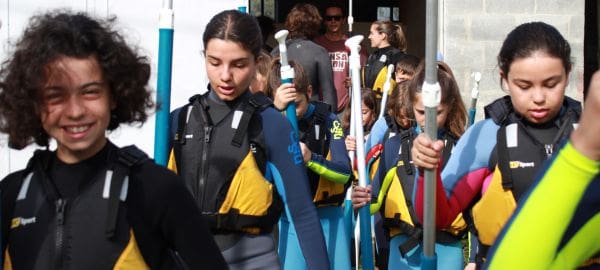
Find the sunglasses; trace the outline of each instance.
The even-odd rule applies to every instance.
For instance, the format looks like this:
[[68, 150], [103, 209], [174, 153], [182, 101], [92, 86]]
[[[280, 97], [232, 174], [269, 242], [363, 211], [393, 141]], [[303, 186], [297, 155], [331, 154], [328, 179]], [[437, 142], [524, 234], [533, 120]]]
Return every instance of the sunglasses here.
[[342, 17], [341, 15], [335, 15], [331, 16], [327, 15], [325, 16], [324, 17], [325, 21], [330, 21], [332, 20], [339, 21], [343, 18]]

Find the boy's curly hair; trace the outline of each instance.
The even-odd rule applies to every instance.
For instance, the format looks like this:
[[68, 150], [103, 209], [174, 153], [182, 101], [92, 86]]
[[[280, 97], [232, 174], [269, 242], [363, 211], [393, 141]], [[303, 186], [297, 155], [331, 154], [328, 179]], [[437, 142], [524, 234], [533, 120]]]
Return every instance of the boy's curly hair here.
[[42, 146], [48, 146], [49, 137], [42, 127], [41, 114], [43, 107], [40, 91], [46, 82], [45, 71], [51, 63], [62, 57], [84, 58], [92, 56], [97, 60], [116, 106], [112, 111], [108, 130], [114, 130], [122, 123], [146, 122], [148, 115], [148, 111], [154, 107], [148, 83], [150, 72], [149, 60], [127, 45], [124, 38], [112, 28], [115, 21], [114, 17], [104, 21], [96, 20], [83, 13], [72, 13], [68, 11], [59, 10], [32, 17], [22, 36], [15, 44], [13, 54], [0, 66], [0, 132], [7, 133], [10, 148], [21, 149], [34, 142]]

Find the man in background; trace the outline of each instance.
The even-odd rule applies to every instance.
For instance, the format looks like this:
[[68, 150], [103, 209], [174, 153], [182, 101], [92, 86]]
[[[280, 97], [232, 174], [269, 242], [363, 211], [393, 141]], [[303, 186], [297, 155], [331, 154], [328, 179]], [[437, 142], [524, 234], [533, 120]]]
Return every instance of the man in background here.
[[[337, 96], [337, 108], [333, 108], [337, 114], [341, 113], [348, 104], [350, 99], [350, 95], [345, 83], [346, 78], [349, 76], [349, 51], [344, 44], [348, 37], [344, 27], [347, 23], [347, 18], [341, 5], [334, 4], [330, 4], [325, 10], [323, 18], [326, 33], [314, 39], [314, 42], [325, 48], [328, 51], [333, 71], [333, 78]], [[367, 57], [367, 53], [365, 49], [361, 47], [361, 66], [365, 63]]]

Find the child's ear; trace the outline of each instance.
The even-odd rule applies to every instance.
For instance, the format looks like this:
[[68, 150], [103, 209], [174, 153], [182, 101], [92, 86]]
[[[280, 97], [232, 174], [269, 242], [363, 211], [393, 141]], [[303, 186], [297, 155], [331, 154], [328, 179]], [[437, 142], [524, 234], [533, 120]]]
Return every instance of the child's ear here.
[[307, 88], [307, 96], [309, 100], [310, 100], [310, 99], [312, 96], [312, 89], [313, 91], [312, 85], [309, 84]]
[[503, 91], [508, 91], [508, 85], [506, 76], [501, 70], [499, 74], [500, 75], [501, 83], [501, 87]]

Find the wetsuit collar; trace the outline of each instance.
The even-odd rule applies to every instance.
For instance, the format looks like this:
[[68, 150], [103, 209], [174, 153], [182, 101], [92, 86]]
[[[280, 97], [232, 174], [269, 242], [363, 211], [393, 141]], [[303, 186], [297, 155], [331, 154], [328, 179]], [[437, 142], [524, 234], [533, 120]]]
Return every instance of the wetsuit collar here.
[[311, 118], [315, 110], [315, 106], [313, 104], [309, 103], [307, 110], [304, 115], [303, 114], [302, 120], [307, 120]]

